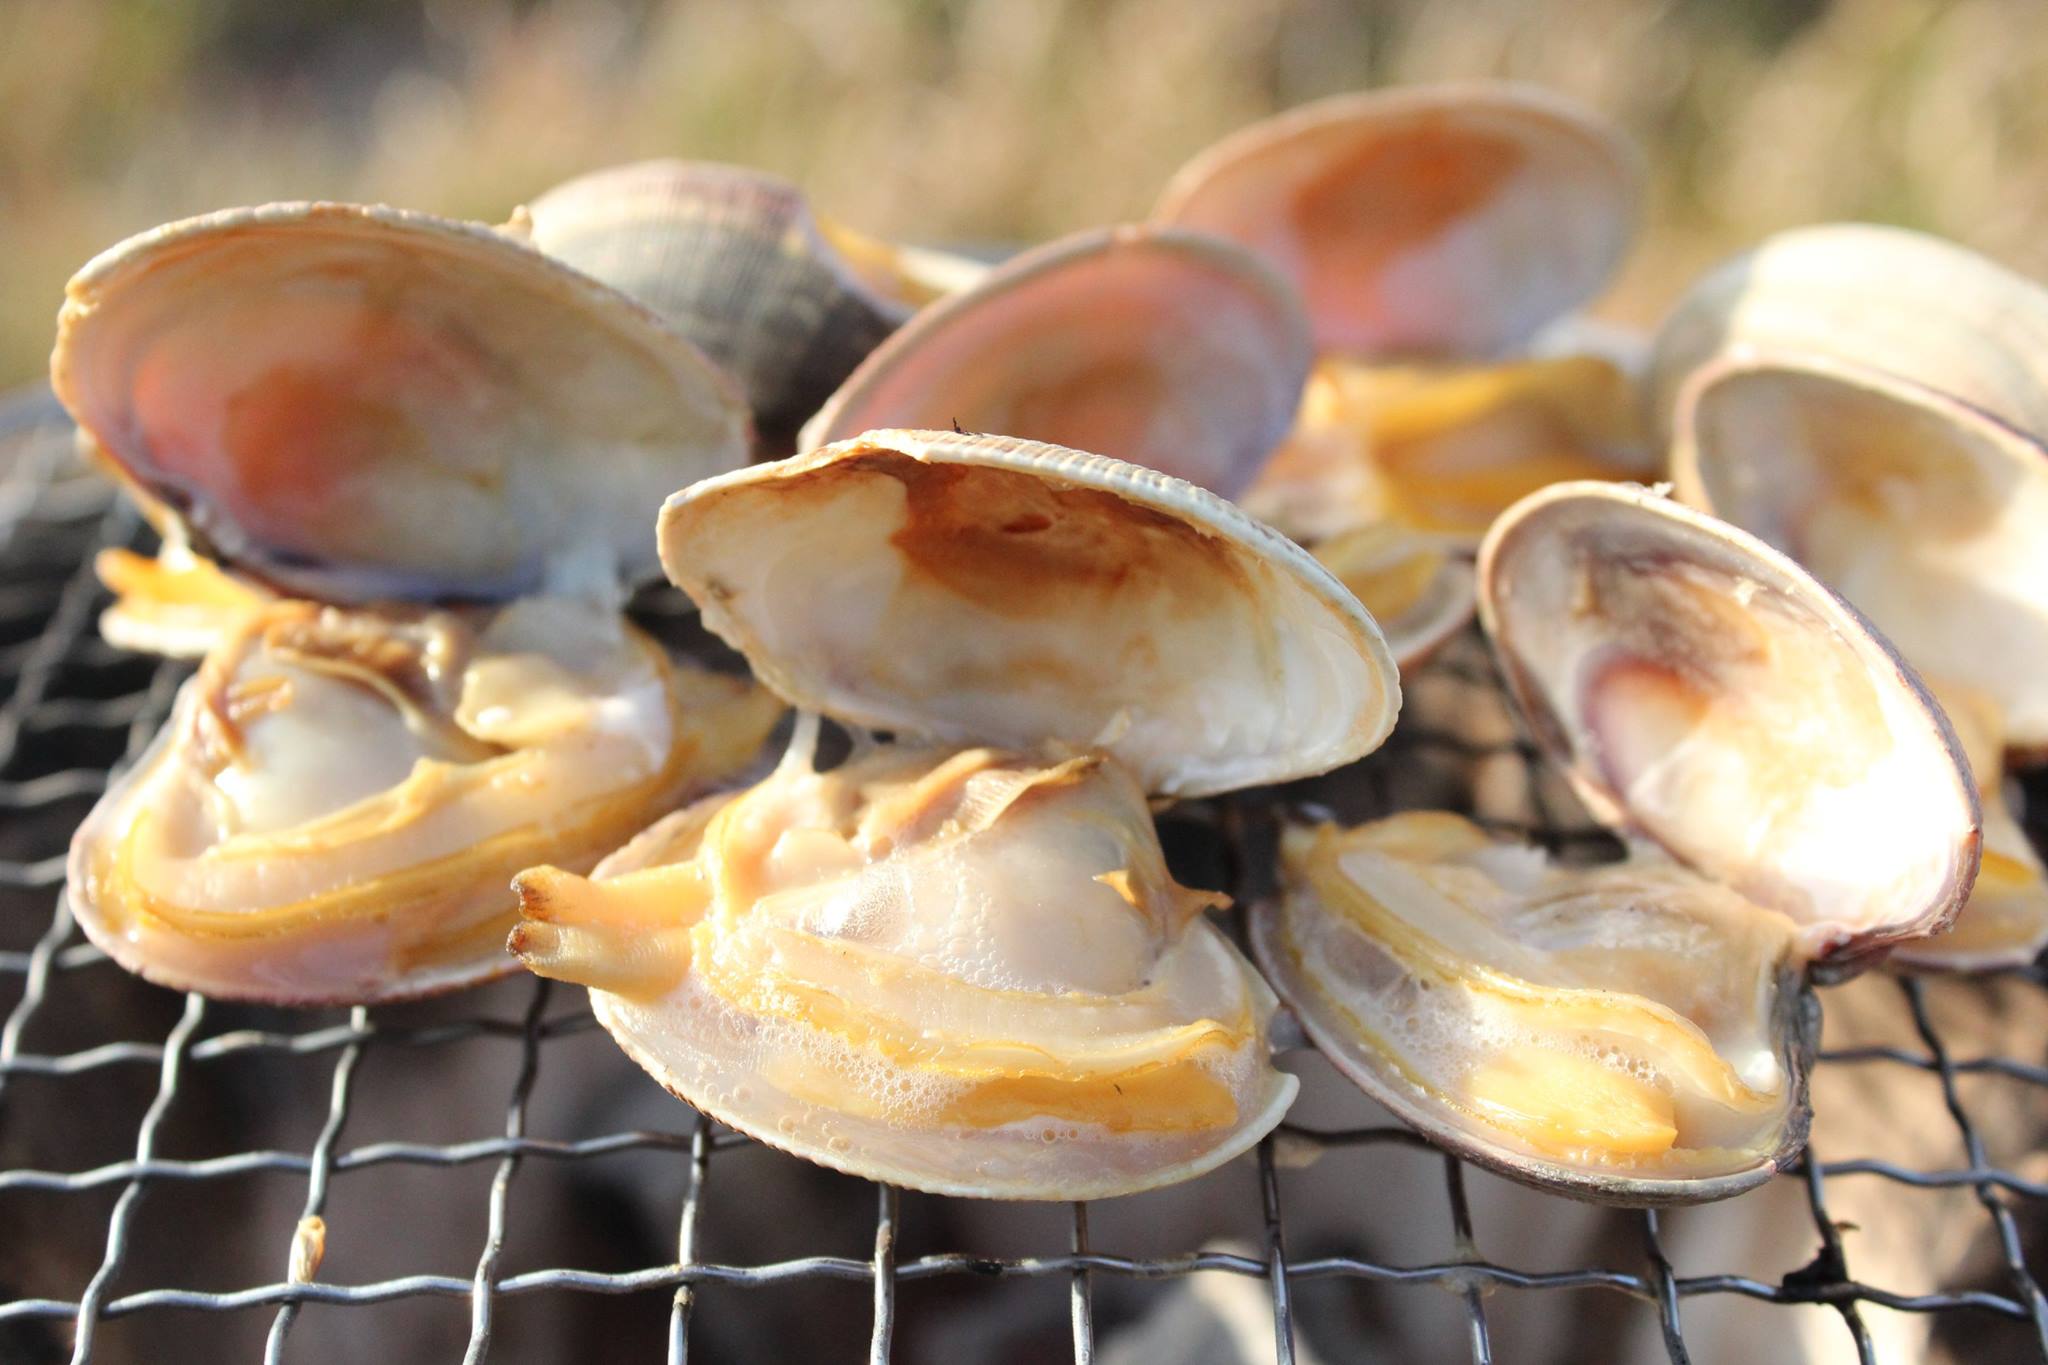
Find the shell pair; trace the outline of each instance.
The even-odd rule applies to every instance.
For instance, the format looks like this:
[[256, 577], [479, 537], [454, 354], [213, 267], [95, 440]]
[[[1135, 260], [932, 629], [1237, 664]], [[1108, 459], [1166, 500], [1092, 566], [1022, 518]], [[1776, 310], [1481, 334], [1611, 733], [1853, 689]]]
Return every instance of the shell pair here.
[[1882, 636], [1791, 560], [1741, 531], [1629, 485], [1575, 482], [1529, 495], [1499, 519], [1478, 552], [1479, 608], [1495, 656], [1532, 735], [1597, 819], [1627, 838], [1627, 857], [1601, 866], [1572, 866], [1448, 812], [1409, 811], [1349, 829], [1295, 822], [1282, 832], [1280, 893], [1252, 907], [1251, 943], [1268, 978], [1333, 1064], [1398, 1116], [1450, 1150], [1518, 1180], [1599, 1202], [1639, 1205], [1722, 1199], [1767, 1179], [1804, 1146], [1818, 1015], [1804, 985], [1852, 973], [1892, 948], [1916, 949], [1953, 920], [1978, 872], [1980, 811], [1964, 757], [1940, 709]]
[[[659, 532], [664, 567], [765, 683], [804, 716], [788, 756], [760, 783], [686, 807], [601, 866], [594, 880], [543, 867], [518, 878], [526, 917], [511, 944], [534, 971], [590, 986], [595, 1011], [629, 1055], [689, 1104], [787, 1151], [865, 1177], [937, 1192], [1013, 1198], [1103, 1198], [1194, 1176], [1245, 1150], [1279, 1123], [1297, 1088], [1270, 1060], [1271, 991], [1203, 910], [1228, 899], [1179, 886], [1166, 869], [1149, 800], [1201, 796], [1323, 772], [1377, 748], [1394, 725], [1399, 675], [1370, 616], [1306, 553], [1204, 489], [1118, 461], [1039, 443], [921, 431], [881, 431], [687, 487], [662, 509]], [[819, 714], [857, 729], [853, 756], [822, 768], [812, 749]]]
[[745, 461], [748, 418], [727, 378], [644, 308], [506, 236], [388, 209], [302, 203], [230, 212], [170, 225], [110, 249], [73, 279], [60, 320], [52, 380], [87, 441], [165, 530], [171, 551], [156, 564], [116, 554], [101, 567], [123, 594], [106, 623], [111, 639], [172, 654], [205, 656], [157, 738], [94, 808], [72, 842], [67, 897], [84, 931], [122, 965], [166, 986], [278, 1003], [380, 1002], [502, 975], [512, 873], [546, 858], [588, 868], [678, 799], [746, 764], [780, 711], [765, 692], [671, 658], [620, 614], [625, 587], [654, 568], [642, 511], [677, 485]]
[[2048, 944], [2048, 880], [2003, 791], [2006, 765], [2034, 765], [2048, 749], [2048, 548], [2042, 532], [2048, 499], [2048, 291], [1952, 244], [1901, 229], [1835, 224], [1784, 233], [1702, 278], [1658, 332], [1650, 375], [1660, 421], [1671, 434], [1671, 474], [1680, 497], [1746, 528], [1799, 560], [1867, 613], [1929, 681], [1961, 735], [1985, 802], [1985, 861], [1975, 895], [1951, 932], [1900, 951], [1899, 959], [1917, 966], [1970, 969], [2027, 963]]

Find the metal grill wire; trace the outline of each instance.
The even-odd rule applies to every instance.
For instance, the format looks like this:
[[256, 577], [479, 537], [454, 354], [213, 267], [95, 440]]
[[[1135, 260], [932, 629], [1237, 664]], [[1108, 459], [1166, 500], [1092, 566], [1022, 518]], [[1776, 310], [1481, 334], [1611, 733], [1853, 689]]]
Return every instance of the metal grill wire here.
[[[29, 1194], [63, 1195], [55, 1220], [94, 1217], [90, 1192], [114, 1192], [98, 1268], [66, 1296], [0, 1300], [0, 1342], [70, 1339], [72, 1361], [90, 1360], [103, 1323], [176, 1311], [274, 1310], [263, 1359], [282, 1360], [304, 1305], [372, 1305], [413, 1298], [468, 1300], [467, 1362], [487, 1359], [505, 1301], [563, 1295], [671, 1294], [666, 1357], [686, 1360], [700, 1288], [837, 1279], [871, 1287], [868, 1358], [889, 1359], [903, 1283], [971, 1276], [1065, 1284], [1075, 1361], [1095, 1358], [1094, 1290], [1106, 1276], [1155, 1280], [1214, 1273], [1265, 1282], [1277, 1360], [1296, 1359], [1293, 1291], [1323, 1279], [1439, 1288], [1463, 1305], [1469, 1357], [1485, 1363], [1496, 1355], [1487, 1301], [1501, 1292], [1607, 1291], [1656, 1312], [1670, 1360], [1689, 1359], [1680, 1305], [1699, 1296], [1732, 1295], [1773, 1304], [1833, 1306], [1860, 1359], [1875, 1358], [1860, 1306], [2007, 1321], [2048, 1362], [2048, 1310], [2015, 1209], [2034, 1216], [2048, 1185], [1994, 1165], [1958, 1090], [1958, 1076], [1988, 1075], [2025, 1088], [2038, 1108], [2048, 1071], [2036, 1058], [1958, 1054], [1937, 1028], [1924, 982], [1895, 984], [1918, 1047], [1877, 1046], [1823, 1053], [1823, 1066], [1901, 1066], [1934, 1076], [1967, 1160], [1961, 1169], [1921, 1169], [1881, 1159], [1808, 1160], [1783, 1178], [1804, 1183], [1817, 1251], [1810, 1264], [1773, 1282], [1736, 1269], [1681, 1276], [1667, 1256], [1656, 1213], [1639, 1213], [1643, 1269], [1523, 1270], [1489, 1261], [1478, 1249], [1460, 1160], [1441, 1156], [1453, 1254], [1431, 1264], [1393, 1264], [1348, 1254], [1289, 1257], [1284, 1172], [1320, 1152], [1388, 1146], [1432, 1150], [1411, 1132], [1390, 1125], [1321, 1132], [1289, 1124], [1256, 1151], [1262, 1254], [1194, 1249], [1158, 1258], [1131, 1257], [1091, 1241], [1088, 1205], [1073, 1204], [1065, 1253], [1018, 1257], [959, 1252], [898, 1257], [899, 1195], [878, 1186], [871, 1256], [808, 1255], [751, 1265], [708, 1262], [698, 1254], [705, 1191], [713, 1169], [750, 1141], [675, 1105], [674, 1127], [545, 1140], [525, 1133], [528, 1100], [550, 1047], [594, 1023], [544, 982], [521, 984], [528, 1005], [516, 1019], [478, 1011], [418, 1024], [402, 1009], [277, 1016], [305, 1026], [202, 1032], [215, 1005], [188, 995], [159, 1042], [121, 1038], [61, 1051], [36, 1050], [38, 1015], [90, 978], [120, 973], [78, 935], [62, 902], [63, 846], [78, 809], [106, 785], [101, 765], [64, 766], [44, 738], [61, 731], [132, 757], [161, 721], [183, 668], [122, 657], [96, 638], [93, 619], [103, 600], [88, 568], [92, 549], [131, 542], [140, 532], [134, 515], [76, 463], [61, 415], [44, 395], [0, 408], [0, 666], [10, 686], [0, 710], [0, 890], [8, 907], [0, 959], [0, 1250], [30, 1251], [51, 1225], [3, 1211]], [[278, 1252], [296, 1271], [281, 1280], [210, 1293], [167, 1285], [113, 1292], [127, 1260], [138, 1207], [154, 1190], [266, 1172], [304, 1179], [304, 1219], [321, 1217], [334, 1175], [387, 1164], [439, 1170], [494, 1163], [486, 1224], [472, 1275], [414, 1274], [363, 1283], [326, 1283], [304, 1262], [310, 1221]], [[555, 1267], [507, 1274], [501, 1260], [522, 1162], [586, 1162], [633, 1151], [657, 1153], [686, 1172], [672, 1261], [617, 1273]], [[1908, 1294], [1856, 1280], [1825, 1199], [1831, 1181], [1848, 1177], [1972, 1191], [1996, 1243], [2002, 1282], [1990, 1288]], [[345, 1146], [358, 1067], [366, 1053], [491, 1038], [516, 1040], [521, 1056], [498, 1137], [454, 1143], [397, 1140]], [[246, 1150], [189, 1160], [159, 1155], [159, 1136], [194, 1070], [256, 1053], [327, 1071], [329, 1104], [309, 1150]], [[63, 1169], [65, 1152], [6, 1146], [27, 1105], [63, 1103], [61, 1084], [25, 1098], [20, 1082], [155, 1068], [155, 1094], [133, 1130], [132, 1156], [81, 1170]], [[1430, 729], [1426, 716], [1401, 728], [1398, 760], [1414, 766], [1436, 752], [1466, 761], [1512, 759], [1528, 814], [1489, 821], [1562, 849], [1604, 841], [1566, 810], [1519, 734], [1494, 743]], [[1240, 901], [1264, 885], [1254, 850], [1271, 831], [1272, 804], [1255, 798], [1210, 809]], [[1431, 665], [1417, 686], [1496, 690], [1484, 649], [1468, 638]], [[77, 678], [109, 667], [126, 680], [104, 696], [79, 691]], [[1364, 813], [1385, 800], [1383, 768], [1368, 774]], [[55, 905], [46, 927], [31, 943], [19, 926]], [[1229, 1197], [1219, 1171], [1194, 1197]], [[2045, 986], [2038, 968], [2012, 975], [2030, 992]]]

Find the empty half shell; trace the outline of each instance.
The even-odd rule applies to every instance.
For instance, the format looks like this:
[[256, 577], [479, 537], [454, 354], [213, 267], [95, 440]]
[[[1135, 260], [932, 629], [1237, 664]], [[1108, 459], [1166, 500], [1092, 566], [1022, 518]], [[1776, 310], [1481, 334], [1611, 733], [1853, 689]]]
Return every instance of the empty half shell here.
[[879, 428], [960, 429], [1026, 438], [1092, 451], [1175, 475], [1232, 498], [1243, 492], [1292, 423], [1313, 355], [1307, 316], [1290, 285], [1252, 254], [1228, 240], [1172, 229], [1129, 227], [1083, 233], [1024, 254], [992, 272], [978, 286], [930, 306], [871, 354], [804, 428], [799, 448], [814, 448]]
[[549, 190], [528, 208], [535, 246], [649, 305], [738, 377], [764, 434], [786, 440], [867, 354], [925, 302], [972, 283], [982, 268], [956, 257], [873, 241], [816, 216], [797, 186], [764, 172], [716, 163], [658, 160], [594, 171]]
[[511, 239], [483, 228], [385, 208], [329, 204], [281, 204], [212, 214], [158, 228], [102, 252], [69, 283], [52, 364], [53, 386], [73, 416], [121, 472], [182, 525], [190, 545], [208, 558], [287, 592], [341, 603], [502, 599], [552, 586], [611, 586], [653, 570], [643, 511], [681, 483], [743, 463], [749, 442], [746, 412], [729, 378], [640, 305]]
[[223, 998], [296, 1004], [364, 1003], [419, 995], [500, 975], [516, 965], [502, 949], [514, 912], [509, 877], [540, 860], [587, 868], [688, 792], [735, 772], [751, 758], [781, 710], [776, 700], [745, 682], [670, 663], [660, 647], [613, 614], [576, 599], [529, 598], [490, 613], [348, 611], [289, 601], [264, 608], [210, 655], [180, 693], [171, 718], [139, 762], [111, 787], [74, 837], [69, 864], [69, 904], [87, 934], [123, 966], [161, 984]]
[[2048, 447], [1951, 396], [1877, 370], [1812, 356], [1752, 351], [1723, 358], [1700, 369], [1679, 395], [1672, 468], [1681, 496], [1750, 531], [1795, 558], [1868, 614], [1929, 682], [1955, 721], [1984, 796], [1986, 853], [1977, 888], [1954, 929], [1901, 955], [1916, 963], [1979, 966], [2030, 961], [2048, 939], [2048, 895], [2037, 859], [1999, 793], [2006, 747], [2030, 759], [2048, 750], [2048, 540]]
[[1118, 461], [1037, 442], [926, 431], [882, 431], [702, 482], [671, 497], [658, 528], [668, 575], [701, 605], [706, 624], [744, 653], [763, 682], [799, 707], [900, 736], [1028, 750], [1048, 742], [1106, 750], [1133, 769], [1148, 792], [1180, 796], [1205, 794], [1326, 771], [1376, 748], [1392, 727], [1399, 703], [1398, 678], [1380, 630], [1352, 596], [1303, 550], [1204, 489]]
[[683, 812], [611, 859], [595, 883], [539, 868], [518, 879], [526, 915], [511, 944], [536, 971], [590, 984], [595, 1012], [631, 1056], [672, 1092], [727, 1123], [797, 1155], [864, 1177], [951, 1195], [1077, 1200], [1128, 1193], [1200, 1174], [1248, 1148], [1280, 1121], [1297, 1085], [1270, 1063], [1267, 1030], [1277, 1002], [1246, 960], [1200, 912], [1223, 899], [1177, 886], [1166, 869], [1143, 790], [1115, 759], [884, 746], [821, 774], [799, 753], [760, 786]]
[[1880, 637], [1812, 577], [1753, 537], [1634, 487], [1564, 484], [1524, 499], [1490, 533], [1479, 557], [1481, 615], [1510, 688], [1538, 741], [1563, 767], [1595, 815], [1632, 837], [1624, 862], [1569, 868], [1445, 813], [1407, 813], [1352, 830], [1294, 827], [1283, 836], [1281, 894], [1253, 909], [1253, 945], [1270, 979], [1326, 1053], [1366, 1091], [1446, 1147], [1519, 1179], [1596, 1201], [1646, 1205], [1722, 1198], [1767, 1178], [1803, 1145], [1816, 1017], [1801, 992], [1807, 978], [1845, 975], [1893, 943], [1919, 942], [1953, 920], [1978, 871], [1979, 809], [1965, 760], [1943, 713]]
[[1516, 347], [1599, 291], [1634, 235], [1641, 174], [1635, 150], [1595, 114], [1545, 91], [1504, 82], [1398, 88], [1324, 100], [1245, 128], [1197, 157], [1172, 179], [1154, 213], [1155, 220], [1230, 236], [1266, 256], [1295, 280], [1309, 305], [1320, 350], [1359, 357], [1482, 358]]

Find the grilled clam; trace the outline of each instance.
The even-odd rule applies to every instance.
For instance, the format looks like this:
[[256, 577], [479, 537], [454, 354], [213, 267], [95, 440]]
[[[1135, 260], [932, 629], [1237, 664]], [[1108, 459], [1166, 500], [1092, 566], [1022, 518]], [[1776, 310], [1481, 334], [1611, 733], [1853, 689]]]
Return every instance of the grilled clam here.
[[977, 286], [928, 307], [871, 354], [804, 428], [798, 447], [810, 449], [878, 428], [965, 428], [1085, 449], [1172, 474], [1232, 498], [1241, 494], [1287, 431], [1312, 359], [1308, 318], [1290, 285], [1250, 252], [1225, 239], [1174, 229], [1126, 227], [1085, 232], [1025, 253], [995, 270]]
[[528, 209], [532, 242], [548, 253], [648, 304], [741, 380], [759, 426], [770, 440], [787, 439], [866, 355], [923, 304], [974, 282], [982, 267], [946, 254], [874, 241], [815, 214], [797, 186], [765, 172], [714, 163], [658, 160], [594, 171], [546, 191]]
[[392, 999], [481, 979], [516, 966], [502, 951], [510, 873], [542, 857], [588, 867], [685, 792], [744, 764], [780, 709], [757, 688], [672, 662], [619, 614], [625, 582], [652, 567], [635, 508], [678, 480], [736, 466], [746, 457], [746, 416], [724, 376], [644, 309], [526, 247], [486, 230], [386, 209], [276, 204], [172, 224], [109, 250], [73, 279], [60, 322], [52, 380], [80, 427], [182, 544], [205, 553], [162, 572], [113, 561], [112, 576], [141, 574], [145, 600], [175, 603], [211, 593], [220, 610], [191, 627], [207, 656], [148, 753], [108, 791], [73, 841], [67, 894], [84, 930], [123, 965], [163, 984], [229, 997], [292, 1003]]
[[623, 852], [597, 881], [537, 868], [518, 879], [528, 919], [511, 941], [534, 971], [590, 985], [596, 1013], [635, 1061], [688, 1102], [783, 1149], [862, 1176], [939, 1192], [1013, 1198], [1093, 1198], [1148, 1188], [1200, 1173], [1244, 1150], [1277, 1123], [1296, 1087], [1267, 1057], [1272, 994], [1201, 910], [1222, 898], [1177, 886], [1165, 869], [1146, 796], [1205, 794], [1327, 770], [1377, 746], [1398, 709], [1399, 680], [1370, 617], [1299, 549], [1194, 486], [1118, 462], [1024, 440], [886, 430], [685, 489], [662, 512], [664, 565], [773, 690], [800, 708], [899, 736], [819, 772], [803, 727], [779, 771], [749, 791], [684, 810]]
[[2048, 446], [1965, 402], [1920, 383], [1845, 361], [1751, 348], [1708, 363], [1680, 390], [1675, 415], [1673, 472], [1681, 497], [1753, 532], [1798, 560], [1860, 607], [1927, 677], [1955, 722], [1984, 795], [1986, 854], [1976, 893], [1953, 931], [1899, 953], [1916, 965], [1975, 967], [2030, 961], [2048, 941], [2048, 888], [2040, 862], [2000, 795], [2004, 749], [2038, 756], [2048, 745], [2048, 553], [2038, 529], [2048, 512]]
[[[1190, 162], [1167, 187], [1154, 218], [1235, 238], [1275, 262], [1299, 284], [1314, 320], [1319, 357], [1292, 435], [1243, 500], [1248, 509], [1306, 543], [1385, 523], [1468, 552], [1496, 514], [1525, 492], [1564, 479], [1641, 475], [1651, 466], [1635, 418], [1633, 339], [1600, 335], [1568, 315], [1602, 287], [1632, 239], [1641, 176], [1631, 147], [1592, 114], [1547, 93], [1511, 84], [1457, 84], [1397, 89], [1322, 101], [1245, 129]], [[1389, 622], [1390, 634], [1424, 647], [1442, 632]], [[1446, 578], [1431, 596], [1450, 602], [1461, 585]]]
[[1292, 827], [1283, 837], [1282, 894], [1253, 908], [1253, 947], [1268, 976], [1323, 1050], [1364, 1089], [1432, 1138], [1511, 1177], [1593, 1200], [1640, 1205], [1721, 1198], [1766, 1179], [1802, 1146], [1815, 1020], [1802, 981], [1841, 975], [1952, 920], [1977, 871], [1980, 812], [1950, 727], [1916, 679], [1863, 620], [1785, 557], [1737, 530], [1625, 485], [1565, 484], [1524, 499], [1490, 533], [1479, 557], [1481, 615], [1519, 707], [1593, 813], [1633, 838], [1624, 862], [1573, 868], [1444, 813], [1410, 812], [1355, 829]]

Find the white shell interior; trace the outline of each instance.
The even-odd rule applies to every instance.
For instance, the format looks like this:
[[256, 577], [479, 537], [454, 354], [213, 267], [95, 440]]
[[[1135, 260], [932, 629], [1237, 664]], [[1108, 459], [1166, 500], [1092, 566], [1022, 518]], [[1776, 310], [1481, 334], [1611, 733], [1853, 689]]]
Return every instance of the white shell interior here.
[[1392, 90], [1323, 100], [1243, 130], [1200, 155], [1175, 177], [1154, 213], [1157, 220], [1231, 236], [1267, 256], [1296, 280], [1309, 304], [1321, 348], [1357, 355], [1487, 356], [1518, 344], [1598, 291], [1623, 256], [1634, 232], [1641, 175], [1634, 152], [1591, 112], [1542, 91], [1510, 84], [1455, 84]]
[[1240, 494], [1290, 427], [1313, 356], [1308, 319], [1292, 287], [1256, 257], [1226, 240], [1175, 230], [1125, 228], [1089, 232], [1028, 253], [995, 270], [976, 288], [928, 307], [869, 356], [804, 430], [799, 445], [809, 449], [879, 428], [959, 429], [1014, 436], [1088, 450], [1185, 478], [1229, 498]]
[[1200, 488], [1119, 462], [1035, 442], [885, 430], [699, 484], [671, 497], [659, 521], [662, 558], [670, 577], [700, 604], [707, 624], [743, 652], [764, 682], [794, 704], [872, 728], [955, 742], [1033, 749], [1047, 742], [1108, 750], [1156, 793], [1192, 796], [1323, 772], [1374, 749], [1391, 729], [1399, 704], [1398, 674], [1379, 630], [1355, 599], [1301, 549]]
[[1997, 703], [2008, 743], [2025, 748], [2048, 745], [2048, 534], [2048, 448], [1960, 402], [1905, 380], [1816, 358], [1758, 354], [1702, 370], [1681, 399], [1673, 461], [1681, 496], [1745, 529], [1798, 560], [1864, 612], [1923, 674], [1967, 685]]
[[1553, 750], [1596, 815], [1640, 829], [1690, 866], [1799, 923], [1810, 956], [1934, 932], [1955, 916], [1977, 871], [1979, 820], [1976, 794], [1954, 736], [1918, 680], [1859, 616], [1783, 555], [1736, 529], [1629, 485], [1562, 484], [1523, 500], [1496, 524], [1480, 552], [1481, 612], [1515, 695], [1541, 743]]
[[60, 320], [52, 377], [64, 404], [128, 475], [182, 519], [208, 553], [285, 589], [336, 601], [502, 598], [547, 587], [607, 591], [654, 568], [644, 511], [678, 486], [745, 461], [749, 436], [744, 408], [730, 380], [643, 308], [521, 244], [481, 228], [378, 207], [290, 204], [216, 214], [159, 228], [104, 252], [72, 281]]

